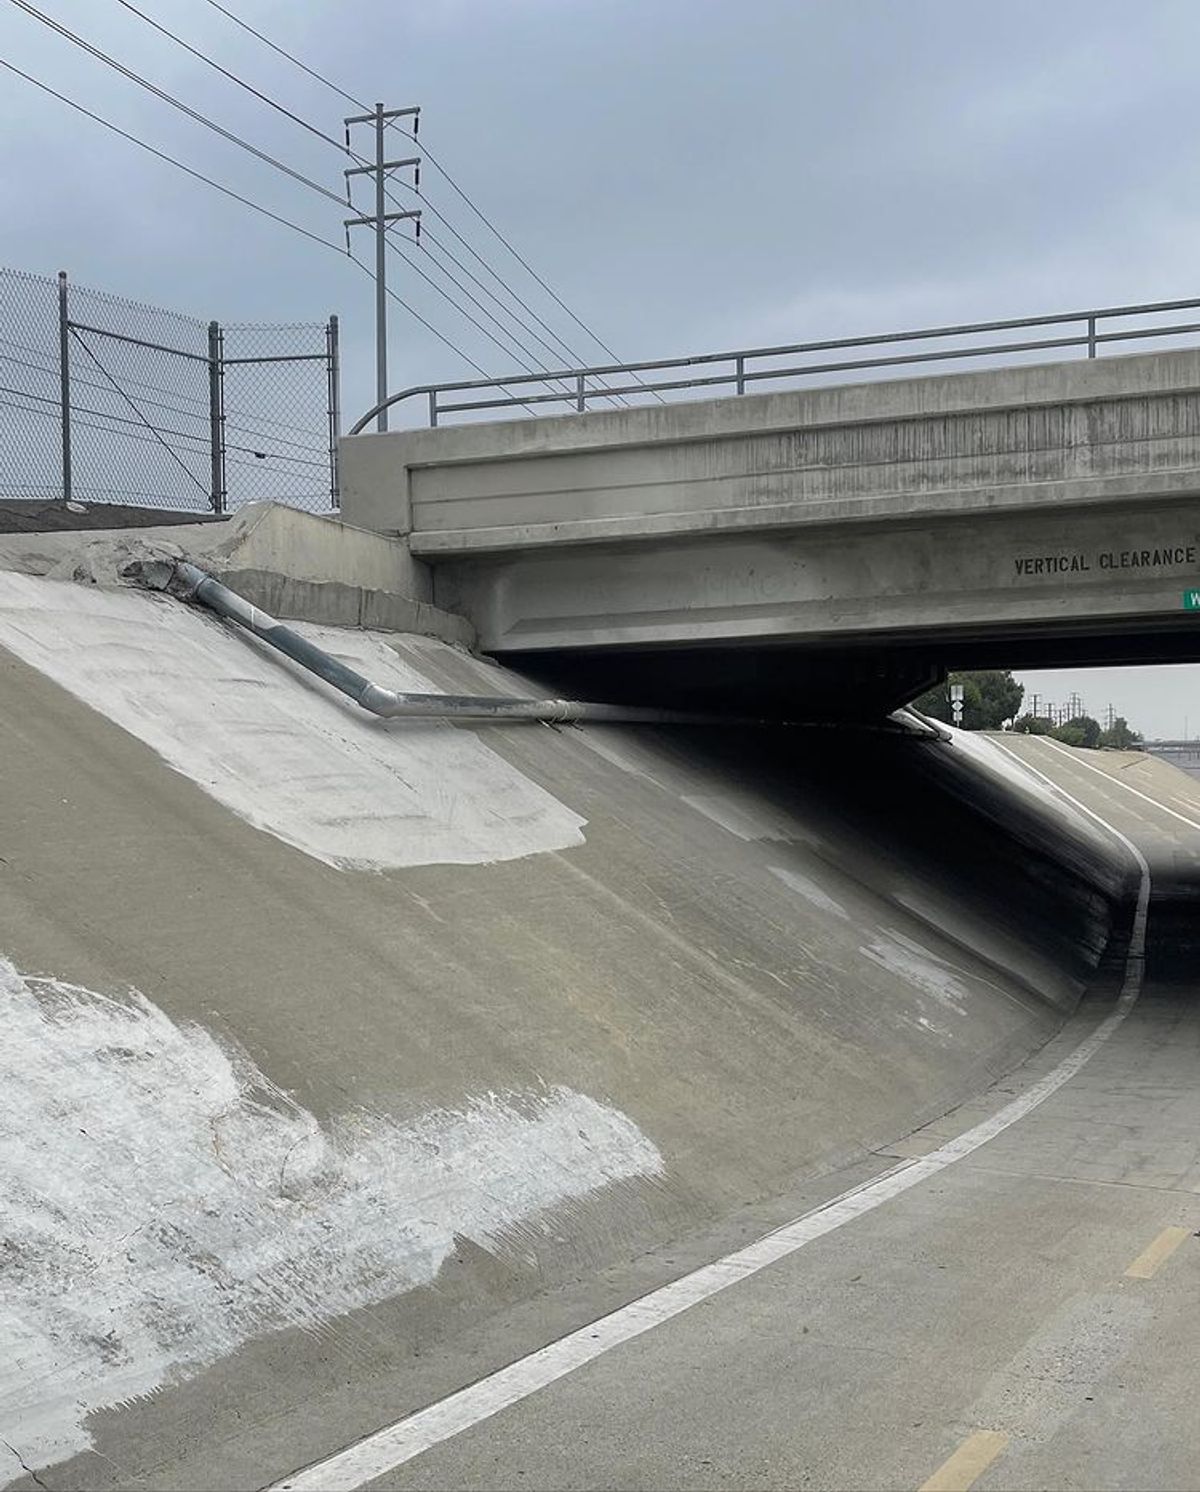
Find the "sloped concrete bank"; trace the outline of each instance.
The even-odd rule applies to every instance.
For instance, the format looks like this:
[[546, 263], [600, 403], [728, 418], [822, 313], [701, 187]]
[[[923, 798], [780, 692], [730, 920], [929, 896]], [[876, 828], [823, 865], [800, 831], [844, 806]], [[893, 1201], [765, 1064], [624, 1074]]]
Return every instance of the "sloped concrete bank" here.
[[[1124, 933], [1133, 871], [1103, 829], [987, 742], [938, 743], [911, 732], [562, 730], [374, 721], [214, 621], [164, 598], [0, 570], [0, 987], [9, 1039], [0, 1046], [0, 1215], [4, 1220], [0, 1478], [74, 1487], [260, 1486], [626, 1299], [809, 1196], [1004, 1072], [1048, 1038], [1098, 980]], [[430, 638], [318, 629], [322, 642], [404, 688], [520, 692], [514, 677]]]

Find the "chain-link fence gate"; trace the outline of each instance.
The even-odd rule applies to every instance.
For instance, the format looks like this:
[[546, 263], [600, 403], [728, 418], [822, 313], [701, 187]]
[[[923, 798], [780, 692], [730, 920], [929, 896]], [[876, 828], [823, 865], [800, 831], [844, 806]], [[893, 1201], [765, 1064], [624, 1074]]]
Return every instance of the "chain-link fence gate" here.
[[337, 317], [322, 325], [218, 325], [78, 287], [60, 273], [58, 281], [0, 269], [0, 499], [51, 497], [221, 512], [264, 498], [319, 512], [338, 506], [337, 439], [340, 421]]

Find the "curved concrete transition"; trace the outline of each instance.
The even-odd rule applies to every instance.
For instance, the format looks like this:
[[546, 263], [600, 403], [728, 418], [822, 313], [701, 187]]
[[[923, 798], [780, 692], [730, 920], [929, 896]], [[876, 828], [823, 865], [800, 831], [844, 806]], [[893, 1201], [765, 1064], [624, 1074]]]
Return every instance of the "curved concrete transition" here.
[[[0, 1483], [57, 1488], [265, 1487], [325, 1458], [952, 1138], [1032, 1086], [1093, 1032], [1129, 978], [1142, 870], [1123, 833], [1151, 863], [1149, 988], [1086, 1068], [988, 1145], [839, 1231], [413, 1458], [318, 1473], [314, 1486], [917, 1486], [975, 1430], [1002, 1437], [987, 1485], [1101, 1485], [1040, 1478], [1040, 1455], [1107, 1443], [1085, 1416], [1113, 1375], [1138, 1386], [1137, 1354], [1180, 1331], [1153, 1278], [1122, 1294], [1118, 1265], [1167, 1226], [1199, 1227], [1194, 1018], [1180, 994], [1195, 940], [1200, 788], [1162, 764], [1009, 739], [935, 741], [918, 729], [691, 731], [378, 722], [221, 625], [163, 598], [0, 571], [0, 1005]], [[425, 689], [518, 692], [522, 681], [430, 638], [314, 629], [326, 645]], [[1019, 1388], [1065, 1358], [1085, 1366], [1042, 1403]], [[1122, 1104], [1150, 1111], [1168, 1091], [1174, 1107], [1154, 1137], [1137, 1134]], [[1160, 1453], [1168, 1470], [1196, 1462], [1195, 1430]]]

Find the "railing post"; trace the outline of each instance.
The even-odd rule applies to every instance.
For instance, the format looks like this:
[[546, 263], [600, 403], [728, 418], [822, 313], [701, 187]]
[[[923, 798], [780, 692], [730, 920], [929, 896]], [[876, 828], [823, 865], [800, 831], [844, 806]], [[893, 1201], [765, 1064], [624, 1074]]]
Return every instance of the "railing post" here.
[[437, 428], [438, 424], [438, 414], [437, 389], [431, 389], [428, 396], [429, 408], [429, 422], [430, 428]]
[[1096, 356], [1096, 317], [1093, 315], [1088, 317], [1087, 325], [1088, 343], [1088, 358], [1093, 360]]
[[72, 496], [72, 472], [70, 391], [68, 278], [65, 271], [59, 271], [58, 279], [60, 378], [61, 472], [62, 499], [69, 501]]
[[744, 356], [738, 355], [735, 361], [736, 377], [735, 375], [736, 395], [743, 395], [745, 392], [745, 363]]
[[583, 374], [579, 373], [576, 377], [576, 410], [579, 412], [586, 412], [586, 407], [585, 379]]
[[223, 393], [223, 333], [215, 320], [208, 325], [208, 362], [210, 418], [210, 503], [215, 514], [224, 513], [226, 506]]
[[339, 507], [340, 495], [339, 445], [340, 433], [340, 371], [339, 348], [339, 323], [337, 315], [333, 314], [329, 319], [326, 332], [327, 343], [328, 407], [329, 431], [330, 490], [331, 508]]

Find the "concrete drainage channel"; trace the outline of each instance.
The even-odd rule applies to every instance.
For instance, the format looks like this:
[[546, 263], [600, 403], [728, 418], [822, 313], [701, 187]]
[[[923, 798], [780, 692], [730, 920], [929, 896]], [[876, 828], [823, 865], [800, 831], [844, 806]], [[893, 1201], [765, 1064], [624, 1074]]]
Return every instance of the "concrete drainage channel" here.
[[[989, 1487], [1067, 1485], [1053, 1447], [1135, 1415], [1156, 1428], [1138, 1469], [1158, 1485], [1188, 1485], [1186, 1421], [1163, 1428], [1141, 1357], [1167, 1362], [1196, 1325], [1186, 1242], [1120, 1290], [1111, 1282], [1166, 1229], [1200, 1228], [1185, 1171], [1198, 1146], [1188, 959], [1116, 1022], [1112, 1000], [1138, 960], [1146, 884], [1132, 841], [1156, 886], [1147, 935], [1184, 927], [1200, 825], [1164, 768], [1080, 757], [1015, 738], [996, 744], [931, 730], [637, 729], [682, 718], [522, 697], [485, 662], [428, 637], [284, 628], [205, 570], [177, 557], [152, 577], [171, 605], [140, 589], [0, 572], [0, 739], [8, 804], [0, 865], [0, 1215], [4, 1217], [6, 1351], [0, 1364], [0, 1478], [21, 1487], [355, 1486], [374, 1476], [395, 1487], [716, 1486], [958, 1486], [990, 1456]], [[577, 720], [579, 731], [472, 731], [494, 719]], [[413, 728], [377, 729], [371, 704], [394, 702]], [[1129, 1468], [1111, 1447], [1112, 1486]], [[199, 611], [215, 597], [228, 628]]]

